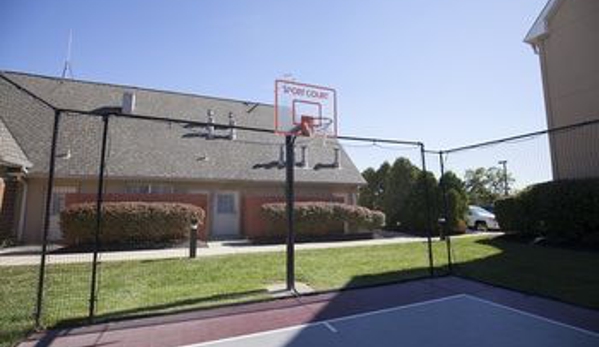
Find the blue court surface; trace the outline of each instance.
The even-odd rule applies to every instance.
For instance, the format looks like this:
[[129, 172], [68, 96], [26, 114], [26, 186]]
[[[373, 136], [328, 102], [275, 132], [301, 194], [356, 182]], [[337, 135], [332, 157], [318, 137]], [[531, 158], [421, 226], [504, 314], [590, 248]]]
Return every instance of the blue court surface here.
[[284, 347], [339, 346], [351, 347], [364, 346], [385, 346], [418, 347], [428, 346], [463, 347], [535, 346], [552, 347], [599, 347], [599, 334], [579, 328], [571, 326], [465, 294], [460, 294], [439, 299], [349, 316], [287, 328], [186, 346], [201, 347], [207, 346], [218, 347], [245, 346], [250, 347]]

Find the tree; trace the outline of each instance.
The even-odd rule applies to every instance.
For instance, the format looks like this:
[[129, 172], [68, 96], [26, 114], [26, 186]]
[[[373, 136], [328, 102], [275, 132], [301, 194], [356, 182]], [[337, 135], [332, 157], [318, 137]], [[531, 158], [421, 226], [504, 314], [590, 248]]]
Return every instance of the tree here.
[[367, 183], [366, 185], [360, 188], [358, 201], [359, 205], [376, 210], [383, 210], [383, 199], [385, 183], [390, 166], [388, 162], [384, 162], [377, 171], [372, 168], [366, 169], [362, 174]]
[[404, 217], [404, 230], [413, 232], [422, 233], [431, 229], [437, 230], [437, 221], [439, 214], [439, 198], [440, 194], [437, 181], [434, 175], [430, 171], [423, 175], [421, 170], [406, 200], [402, 217]]
[[387, 220], [387, 227], [392, 230], [405, 230], [409, 211], [404, 210], [407, 203], [420, 171], [417, 167], [416, 167], [406, 158], [399, 157], [389, 169], [386, 176], [383, 194], [383, 211], [385, 212]]
[[[491, 205], [503, 194], [505, 185], [505, 177], [502, 169], [495, 167], [485, 168], [481, 167], [473, 170], [467, 170], [465, 173], [465, 187], [470, 203], [477, 205]], [[507, 181], [510, 186], [515, 181], [510, 173], [507, 173]]]
[[441, 193], [445, 192], [446, 196], [441, 196], [440, 206], [444, 207], [445, 202], [447, 205], [447, 213], [446, 222], [449, 231], [457, 231], [459, 228], [460, 221], [463, 221], [468, 208], [468, 195], [466, 191], [465, 183], [456, 175], [452, 172], [448, 171], [439, 179], [439, 186]]

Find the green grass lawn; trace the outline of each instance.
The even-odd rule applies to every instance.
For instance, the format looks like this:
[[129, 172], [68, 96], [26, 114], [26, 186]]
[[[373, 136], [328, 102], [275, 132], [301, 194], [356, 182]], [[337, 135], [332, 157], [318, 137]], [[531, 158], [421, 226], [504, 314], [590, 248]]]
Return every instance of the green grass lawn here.
[[[285, 280], [285, 257], [283, 253], [266, 253], [262, 254], [234, 255], [195, 259], [157, 260], [103, 263], [100, 267], [97, 315], [101, 319], [174, 311], [268, 298], [264, 286]], [[599, 254], [526, 245], [495, 239], [478, 237], [454, 240], [453, 255], [457, 263], [456, 270], [458, 274], [517, 289], [549, 296], [588, 307], [599, 308], [599, 272]], [[296, 267], [297, 279], [319, 290], [368, 285], [428, 276], [428, 260], [424, 243], [297, 251]], [[10, 345], [30, 330], [32, 323], [31, 316], [34, 309], [38, 267], [20, 266], [16, 267], [0, 267], [0, 346]], [[43, 323], [50, 326], [84, 318], [87, 313], [89, 297], [90, 264], [48, 265], [47, 287]], [[444, 243], [434, 243], [437, 275], [446, 273], [446, 256]]]

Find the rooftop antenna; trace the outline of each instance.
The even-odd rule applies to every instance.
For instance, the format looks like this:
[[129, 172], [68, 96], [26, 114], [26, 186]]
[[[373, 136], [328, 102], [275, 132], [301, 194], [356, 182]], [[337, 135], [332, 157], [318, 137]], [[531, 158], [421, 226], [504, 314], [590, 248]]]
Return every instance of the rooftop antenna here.
[[73, 75], [71, 63], [71, 58], [72, 38], [72, 30], [69, 30], [68, 43], [67, 48], [67, 52], [61, 77], [64, 79], [66, 78], [68, 73], [70, 79], [74, 78], [73, 77]]
[[290, 81], [294, 81], [296, 80], [293, 74], [291, 73], [285, 73], [282, 75], [283, 79]]

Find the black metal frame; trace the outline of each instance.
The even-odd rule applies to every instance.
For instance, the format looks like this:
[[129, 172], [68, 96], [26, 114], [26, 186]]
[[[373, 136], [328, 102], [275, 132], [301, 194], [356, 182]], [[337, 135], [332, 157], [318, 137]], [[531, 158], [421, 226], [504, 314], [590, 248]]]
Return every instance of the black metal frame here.
[[49, 168], [44, 215], [43, 225], [42, 248], [37, 293], [35, 315], [35, 323], [36, 327], [40, 327], [43, 307], [43, 293], [45, 281], [48, 236], [49, 228], [50, 212], [54, 182], [56, 151], [58, 135], [61, 117], [61, 111], [55, 110], [54, 115], [53, 134], [52, 132]]
[[294, 179], [295, 163], [295, 155], [294, 147], [296, 136], [290, 135], [286, 135], [285, 140], [285, 149], [286, 155], [285, 159], [286, 169], [286, 207], [287, 227], [286, 250], [286, 289], [291, 292], [296, 292], [295, 283], [295, 240], [294, 217], [294, 207], [295, 201], [294, 187], [295, 183]]
[[96, 225], [93, 255], [91, 281], [89, 304], [89, 317], [90, 321], [93, 321], [97, 302], [97, 283], [98, 278], [97, 274], [98, 264], [98, 255], [101, 245], [102, 219], [102, 209], [104, 193], [104, 184], [106, 160], [106, 152], [109, 121], [110, 115], [106, 114], [102, 116], [103, 125], [102, 130], [101, 154], [98, 178], [98, 183], [96, 201]]
[[447, 190], [443, 178], [445, 174], [444, 157], [443, 158], [444, 152], [442, 151], [439, 152], [440, 174], [440, 185], [442, 190], [443, 202], [443, 217], [444, 219], [442, 228], [443, 232], [442, 237], [445, 239], [448, 265], [448, 270], [450, 274], [453, 273], [452, 253], [451, 242], [451, 238], [448, 221], [448, 212], [449, 206], [447, 198]]
[[[96, 219], [95, 242], [93, 255], [88, 318], [93, 321], [97, 304], [98, 256], [100, 249], [102, 225], [102, 211], [106, 157], [107, 135], [110, 116], [111, 117], [163, 122], [195, 126], [211, 126], [222, 129], [232, 129], [275, 134], [273, 129], [251, 127], [228, 124], [213, 124], [183, 119], [151, 116], [135, 114], [123, 114], [119, 108], [107, 107], [91, 111], [56, 107], [0, 73], [0, 78], [4, 79], [19, 89], [55, 111], [55, 115], [50, 156], [50, 163], [48, 179], [48, 189], [46, 198], [43, 241], [35, 318], [36, 327], [40, 327], [43, 307], [43, 298], [47, 251], [47, 238], [49, 226], [49, 214], [54, 183], [56, 150], [60, 119], [61, 113], [68, 113], [98, 117], [102, 117], [103, 123], [101, 153], [96, 204]], [[287, 245], [286, 249], [287, 269], [286, 284], [288, 290], [295, 292], [295, 256], [294, 203], [294, 183], [295, 155], [294, 150], [295, 136], [286, 136], [285, 140], [286, 152], [286, 168], [287, 234]], [[411, 145], [420, 148], [422, 159], [422, 174], [426, 175], [425, 145], [421, 142], [351, 136], [337, 136], [338, 140], [405, 145]], [[429, 265], [429, 275], [434, 276], [434, 261], [432, 251], [432, 225], [430, 225], [427, 237]], [[428, 187], [426, 187], [426, 197], [427, 219], [431, 219], [430, 200]]]
[[[123, 114], [119, 108], [109, 107], [90, 111], [56, 107], [50, 103], [6, 76], [0, 72], [0, 79], [4, 80], [54, 112], [54, 119], [49, 157], [49, 163], [43, 225], [42, 247], [35, 312], [34, 316], [36, 327], [40, 327], [44, 303], [44, 292], [47, 258], [47, 249], [50, 211], [54, 186], [56, 163], [56, 149], [62, 113], [71, 113], [99, 117], [103, 117], [103, 127], [101, 157], [98, 179], [98, 190], [96, 204], [96, 227], [95, 234], [96, 242], [94, 250], [89, 305], [89, 318], [93, 320], [97, 301], [97, 284], [98, 254], [100, 247], [102, 223], [101, 219], [104, 189], [106, 146], [109, 117], [113, 117], [162, 122], [196, 126], [210, 126], [220, 129], [231, 129], [274, 134], [275, 130], [271, 129], [235, 125], [231, 124], [215, 124], [184, 119], [151, 116], [136, 114]], [[599, 124], [599, 120], [592, 120], [504, 138], [440, 151], [426, 150], [422, 142], [351, 136], [337, 136], [337, 140], [404, 145], [411, 145], [420, 148], [423, 180], [427, 175], [426, 159], [426, 153], [439, 154], [441, 177], [445, 174], [444, 156], [450, 153], [459, 152], [552, 133], [571, 130], [590, 125]], [[286, 282], [288, 290], [295, 291], [295, 256], [294, 203], [294, 180], [295, 158], [294, 148], [295, 136], [287, 136], [285, 140], [286, 150], [286, 190], [287, 212], [287, 271]], [[432, 217], [430, 194], [428, 187], [425, 183], [426, 215], [432, 224], [428, 226], [427, 240], [429, 267], [429, 275], [434, 277], [434, 258], [432, 250], [432, 231], [435, 226]], [[445, 239], [447, 251], [449, 274], [453, 272], [452, 250], [451, 239], [445, 222], [442, 235]], [[448, 206], [446, 192], [446, 187], [442, 183], [443, 199], [443, 215], [446, 222], [448, 215]], [[190, 251], [190, 256], [194, 256], [194, 252]]]

